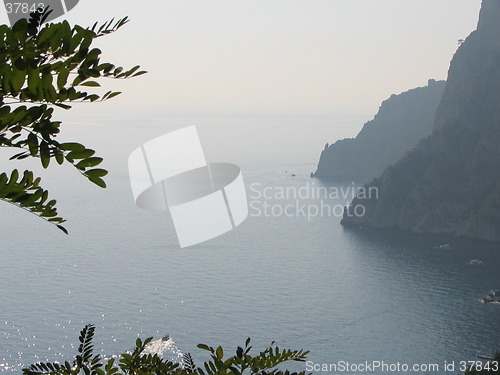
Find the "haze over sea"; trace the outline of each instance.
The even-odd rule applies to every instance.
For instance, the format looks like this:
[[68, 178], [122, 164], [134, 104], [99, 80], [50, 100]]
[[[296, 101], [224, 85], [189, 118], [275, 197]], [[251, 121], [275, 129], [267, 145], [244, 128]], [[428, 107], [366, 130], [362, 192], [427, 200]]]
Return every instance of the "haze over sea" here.
[[[500, 306], [480, 304], [479, 300], [490, 290], [500, 288], [500, 254], [498, 244], [480, 243], [441, 237], [347, 229], [340, 226], [338, 217], [249, 217], [240, 227], [222, 236], [191, 248], [179, 249], [169, 213], [143, 211], [134, 206], [127, 173], [127, 154], [147, 140], [183, 126], [196, 124], [209, 161], [233, 162], [241, 167], [247, 188], [253, 183], [271, 187], [326, 186], [309, 178], [324, 144], [346, 135], [336, 132], [333, 119], [160, 119], [113, 123], [88, 116], [62, 134], [65, 139], [80, 141], [105, 158], [105, 166], [110, 172], [107, 190], [96, 188], [66, 165], [41, 172], [39, 166], [34, 167], [59, 205], [59, 211], [68, 221], [69, 236], [19, 209], [3, 204], [0, 211], [2, 239], [0, 257], [0, 372], [19, 372], [23, 366], [41, 360], [62, 361], [75, 355], [80, 330], [86, 323], [96, 323], [96, 350], [110, 355], [132, 348], [135, 338], [171, 336], [181, 351], [192, 353], [195, 360], [203, 361], [195, 344], [221, 345], [230, 352], [250, 336], [257, 350], [275, 340], [280, 347], [312, 350], [309, 359], [316, 363], [380, 361], [414, 364], [439, 364], [442, 371], [444, 362], [474, 360], [478, 354], [491, 354], [499, 349]], [[271, 199], [269, 203], [277, 205], [295, 204], [294, 199]], [[467, 265], [471, 258], [484, 261], [482, 268]], [[300, 204], [319, 205], [318, 198], [302, 199]], [[33, 163], [19, 163], [19, 168], [33, 168]], [[288, 367], [305, 370], [305, 364], [298, 363]], [[342, 199], [326, 202], [331, 205], [347, 203]], [[454, 249], [435, 249], [446, 242]], [[335, 122], [349, 123], [353, 119], [339, 118]], [[15, 164], [2, 162], [3, 170]]]

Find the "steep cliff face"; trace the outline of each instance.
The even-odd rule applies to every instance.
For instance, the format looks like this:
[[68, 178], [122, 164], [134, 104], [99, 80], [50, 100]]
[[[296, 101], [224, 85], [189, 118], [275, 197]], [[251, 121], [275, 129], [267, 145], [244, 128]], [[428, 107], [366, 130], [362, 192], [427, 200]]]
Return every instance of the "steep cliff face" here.
[[381, 177], [369, 184], [379, 189], [378, 199], [355, 199], [351, 206], [362, 205], [366, 214], [356, 217], [351, 210], [346, 210], [342, 223], [348, 224], [384, 228], [394, 228], [424, 233], [441, 233], [500, 242], [500, 0], [483, 0], [478, 29], [471, 34], [461, 46], [451, 62], [446, 88], [436, 114], [436, 121], [432, 135], [421, 141], [415, 149], [393, 166], [385, 170]]
[[414, 89], [398, 95], [393, 95], [383, 103], [374, 119], [365, 124], [363, 128], [356, 138], [352, 138], [340, 140], [324, 149], [314, 176], [323, 179], [328, 179], [338, 181], [348, 181], [367, 182], [380, 175], [386, 167], [393, 164], [399, 160], [422, 139], [431, 134], [434, 123], [436, 110], [445, 89], [445, 82], [430, 80], [428, 86]]

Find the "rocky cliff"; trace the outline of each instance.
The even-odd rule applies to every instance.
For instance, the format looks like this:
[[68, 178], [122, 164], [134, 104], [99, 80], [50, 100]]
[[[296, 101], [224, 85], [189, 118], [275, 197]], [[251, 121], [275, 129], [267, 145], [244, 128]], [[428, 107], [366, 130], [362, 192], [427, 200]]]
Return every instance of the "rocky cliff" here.
[[[436, 121], [432, 135], [421, 141], [415, 149], [393, 166], [385, 170], [381, 177], [369, 184], [378, 188], [378, 198], [364, 199], [358, 198], [353, 201], [350, 209], [345, 211], [342, 223], [346, 224], [382, 228], [393, 228], [424, 233], [439, 233], [500, 242], [500, 0], [483, 0], [478, 27], [459, 48], [451, 62], [446, 88], [436, 114]], [[363, 207], [357, 211], [365, 215], [355, 215], [353, 209], [357, 206]]]
[[414, 89], [398, 95], [393, 95], [383, 103], [374, 119], [366, 123], [357, 137], [340, 140], [330, 146], [327, 144], [321, 155], [317, 170], [313, 175], [318, 178], [346, 182], [368, 182], [381, 175], [385, 168], [395, 163], [399, 160], [422, 139], [432, 133], [437, 108], [445, 88], [445, 81], [429, 80], [428, 86]]

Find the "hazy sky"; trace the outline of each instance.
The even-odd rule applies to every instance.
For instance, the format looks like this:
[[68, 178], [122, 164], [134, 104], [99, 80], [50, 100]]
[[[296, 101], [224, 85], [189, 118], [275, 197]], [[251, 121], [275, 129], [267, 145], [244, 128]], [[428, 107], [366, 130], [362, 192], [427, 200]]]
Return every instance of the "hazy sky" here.
[[[90, 26], [94, 21], [127, 15], [133, 20], [126, 27], [99, 43], [109, 60], [121, 64], [140, 64], [152, 73], [131, 83], [119, 83], [128, 93], [112, 106], [126, 107], [129, 111], [160, 107], [167, 114], [326, 115], [357, 112], [373, 115], [382, 100], [391, 95], [426, 83], [429, 78], [444, 79], [458, 39], [464, 38], [475, 29], [481, 0], [207, 0], [120, 1], [80, 0], [80, 4], [65, 17], [71, 22]], [[1, 21], [8, 21], [3, 11]]]

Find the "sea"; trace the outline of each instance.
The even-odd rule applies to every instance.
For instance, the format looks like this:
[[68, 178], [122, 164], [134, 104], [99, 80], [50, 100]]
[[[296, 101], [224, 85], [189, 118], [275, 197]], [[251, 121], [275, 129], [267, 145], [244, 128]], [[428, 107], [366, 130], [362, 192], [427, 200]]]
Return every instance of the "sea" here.
[[[340, 224], [340, 213], [359, 186], [353, 183], [323, 182], [310, 177], [325, 143], [339, 137], [332, 120], [295, 120], [157, 119], [146, 124], [142, 121], [94, 119], [89, 115], [69, 124], [63, 139], [80, 141], [104, 157], [104, 167], [110, 171], [105, 190], [93, 185], [68, 165], [52, 166], [46, 171], [29, 161], [15, 163], [2, 160], [2, 170], [15, 167], [34, 169], [57, 202], [60, 214], [66, 218], [69, 236], [29, 213], [2, 202], [0, 209], [0, 372], [10, 375], [37, 361], [63, 361], [72, 359], [77, 352], [79, 331], [87, 324], [95, 324], [95, 352], [107, 356], [133, 349], [136, 338], [169, 336], [181, 353], [190, 353], [198, 365], [209, 358], [196, 345], [222, 346], [229, 355], [250, 336], [255, 355], [274, 341], [278, 347], [310, 351], [306, 362], [288, 362], [281, 368], [318, 373], [388, 373], [459, 374], [468, 361], [478, 361], [478, 355], [491, 355], [500, 349], [500, 305], [480, 303], [487, 293], [500, 288], [500, 245], [454, 238], [344, 227]], [[127, 159], [130, 152], [148, 140], [187, 125], [197, 125], [208, 161], [233, 163], [241, 167], [250, 206], [248, 218], [234, 230], [206, 242], [186, 248], [180, 248], [169, 212], [146, 211], [135, 207], [127, 171]]]

